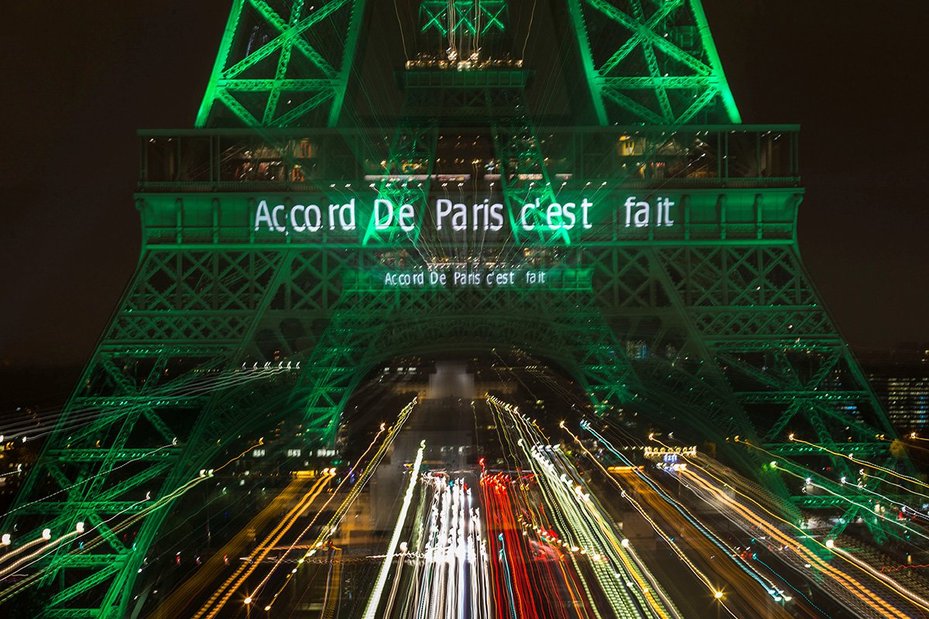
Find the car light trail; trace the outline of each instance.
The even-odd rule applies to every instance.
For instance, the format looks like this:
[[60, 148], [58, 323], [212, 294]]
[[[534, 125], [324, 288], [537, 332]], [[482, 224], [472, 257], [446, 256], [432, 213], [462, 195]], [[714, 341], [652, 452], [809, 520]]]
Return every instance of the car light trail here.
[[[185, 375], [185, 379], [180, 382], [172, 382], [152, 391], [148, 395], [151, 399], [184, 398], [197, 396], [239, 386], [252, 381], [273, 377], [278, 374], [300, 369], [298, 362], [296, 368], [289, 362], [280, 362], [276, 365], [268, 364], [262, 367], [244, 368], [217, 374]], [[70, 409], [66, 418], [60, 418], [61, 409], [46, 411], [36, 420], [31, 418], [6, 425], [0, 434], [7, 439], [18, 439], [26, 437], [31, 441], [55, 432], [72, 432], [99, 418], [103, 413], [96, 407]], [[132, 404], [121, 407], [119, 411], [106, 413], [107, 417], [124, 416], [145, 408]]]
[[23, 551], [43, 542], [47, 543], [37, 550], [19, 557], [12, 563], [4, 567], [0, 572], [0, 583], [4, 580], [21, 566], [39, 559], [40, 557], [53, 550], [71, 538], [84, 534], [83, 523], [78, 523], [79, 527], [58, 538], [49, 540], [43, 536], [18, 548], [17, 551]]
[[[504, 434], [515, 434], [506, 441], [517, 448], [523, 460], [532, 470], [548, 513], [559, 522], [563, 545], [580, 577], [586, 569], [593, 574], [597, 587], [606, 599], [610, 614], [615, 617], [680, 617], [679, 613], [654, 577], [619, 538], [610, 519], [582, 481], [579, 472], [557, 446], [552, 447], [536, 424], [523, 417], [516, 408], [491, 397], [488, 402], [500, 421]], [[520, 588], [515, 586], [518, 601]], [[582, 586], [588, 587], [581, 576]]]
[[[929, 494], [920, 493], [888, 479], [874, 476], [872, 478], [877, 480], [881, 483], [896, 487], [915, 497], [919, 497], [922, 499], [929, 499]], [[915, 513], [913, 514], [925, 519], [929, 519], [929, 513], [921, 512], [910, 506], [899, 502], [900, 501], [890, 501], [902, 505]], [[860, 486], [863, 490], [877, 494], [876, 492], [865, 487]], [[840, 481], [840, 483], [847, 483], [847, 481]]]
[[[588, 422], [581, 422], [581, 428], [590, 434], [604, 447], [620, 460], [628, 465], [637, 477], [668, 504], [672, 507], [704, 537], [714, 545], [740, 569], [760, 586], [776, 601], [789, 597], [773, 582], [741, 557], [735, 550], [722, 540], [683, 505], [672, 497], [646, 475], [639, 471], [626, 456], [620, 453], [608, 439], [598, 432]], [[574, 439], [584, 450], [599, 468], [603, 468], [599, 462], [573, 434]], [[608, 474], [611, 481], [615, 481], [612, 475]]]
[[929, 612], [929, 602], [923, 597], [903, 586], [898, 582], [877, 570], [848, 552], [833, 544], [830, 548], [835, 553], [882, 582], [915, 605], [921, 608], [925, 611]]
[[[902, 474], [890, 469], [865, 460], [854, 457], [854, 455], [846, 454], [830, 449], [824, 446], [803, 440], [792, 434], [788, 437], [788, 441], [804, 444], [834, 456], [843, 458], [853, 463], [874, 469], [922, 488], [929, 489], [929, 484], [926, 483], [914, 477]], [[737, 442], [752, 444], [742, 440]]]
[[[324, 512], [373, 448], [382, 433], [387, 432], [383, 442], [368, 462], [359, 478], [305, 554], [297, 562], [299, 567], [306, 559], [314, 555], [333, 534], [337, 526], [366, 485], [418, 403], [419, 399], [415, 398], [402, 409], [396, 422], [389, 428], [385, 428], [385, 424], [381, 425], [378, 432], [365, 451], [356, 461], [334, 491], [316, 513], [311, 520], [274, 564], [252, 593], [255, 598], [288, 555], [293, 551], [316, 522], [319, 515]], [[289, 581], [297, 573], [295, 568], [285, 576], [285, 580], [272, 596], [266, 607], [271, 609]]]
[[[76, 533], [75, 539], [88, 535], [103, 526], [107, 526], [111, 534], [117, 534], [131, 526], [150, 513], [163, 507], [210, 477], [215, 473], [223, 469], [242, 458], [264, 442], [260, 441], [256, 444], [252, 445], [242, 452], [227, 461], [215, 469], [201, 470], [200, 474], [165, 496], [152, 500], [147, 497], [122, 510], [103, 521], [91, 527], [78, 526], [77, 530], [51, 542], [56, 547]], [[46, 570], [42, 569], [0, 592], [0, 603], [35, 583]], [[67, 553], [74, 555], [84, 555], [107, 539], [101, 535], [80, 548]], [[149, 503], [145, 507], [114, 526], [109, 526], [110, 522], [120, 517], [126, 512], [143, 503]], [[41, 554], [36, 554], [26, 566], [32, 565], [40, 560], [46, 555], [48, 550], [55, 549], [51, 547], [41, 549]], [[2, 572], [8, 575], [14, 572], [8, 572], [10, 565]]]
[[[873, 514], [887, 523], [895, 525], [918, 537], [929, 540], [929, 536], [909, 526], [907, 522], [885, 516], [880, 510], [873, 509], [842, 494], [834, 491], [822, 484], [812, 484], [811, 477], [824, 478], [818, 473], [802, 467], [791, 462], [778, 464], [779, 470], [785, 473], [823, 490], [833, 496]], [[921, 513], [917, 510], [902, 503], [893, 500], [867, 488], [861, 483], [859, 489], [878, 495], [888, 503], [899, 505], [913, 511], [915, 516]], [[768, 455], [775, 457], [773, 453], [748, 441], [736, 438], [735, 441]], [[789, 469], [794, 467], [802, 471], [801, 475]], [[864, 461], [851, 459], [860, 464], [864, 464]], [[793, 439], [798, 442], [804, 442], [797, 439]], [[876, 467], [883, 471], [883, 467]], [[840, 481], [839, 483], [848, 483]]]
[[249, 560], [242, 563], [210, 597], [197, 613], [193, 615], [194, 619], [204, 616], [208, 618], [215, 616], [255, 570], [300, 517], [305, 513], [316, 499], [325, 489], [332, 477], [331, 473], [326, 473], [315, 482], [311, 488], [272, 530], [249, 556]]
[[[562, 424], [562, 428], [573, 440], [594, 465], [599, 468], [603, 475], [621, 491], [621, 495], [649, 524], [652, 528], [669, 546], [675, 554], [705, 586], [709, 592], [714, 595], [720, 591], [720, 587], [712, 582], [710, 578], [691, 561], [670, 535], [666, 533], [650, 515], [616, 480], [609, 472], [583, 444], [580, 439]], [[720, 600], [720, 604], [731, 614], [735, 616], [732, 612], [720, 598], [715, 598]], [[770, 594], [773, 588], [764, 584], [766, 590]], [[626, 545], [627, 550], [632, 551], [630, 546]], [[641, 563], [639, 559], [633, 555], [637, 562]], [[604, 442], [611, 447], [610, 443]]]
[[487, 548], [482, 536], [479, 511], [473, 507], [471, 489], [466, 489], [463, 479], [450, 480], [443, 475], [434, 475], [423, 479], [432, 492], [432, 502], [417, 544], [419, 557], [414, 565], [415, 577], [410, 584], [407, 598], [412, 601], [412, 613], [403, 612], [401, 616], [451, 619], [461, 617], [490, 618], [490, 599]]
[[107, 472], [101, 472], [64, 487], [50, 494], [43, 497], [18, 506], [0, 515], [0, 519], [4, 518], [21, 510], [28, 507], [52, 498], [62, 493], [67, 492], [88, 483], [101, 476], [112, 473], [130, 465], [150, 457], [166, 449], [177, 446], [177, 442], [171, 442], [152, 449], [152, 450], [136, 458], [127, 461], [117, 466], [115, 466]]
[[488, 552], [490, 559], [490, 575], [493, 580], [495, 617], [539, 617], [527, 567], [526, 551], [518, 523], [514, 514], [513, 501], [510, 492], [510, 478], [503, 476], [483, 475], [481, 479], [482, 499], [487, 520]]
[[[855, 501], [835, 491], [824, 485], [812, 481], [812, 474], [821, 477], [817, 474], [804, 469], [804, 474], [799, 474], [789, 469], [787, 465], [779, 467], [782, 472], [803, 481], [810, 487], [819, 489], [848, 503], [874, 515], [889, 524], [895, 525], [920, 538], [929, 541], [929, 536], [922, 532], [911, 527], [905, 522], [885, 515], [878, 509], [873, 509], [867, 505]], [[879, 497], [890, 505], [896, 505], [913, 511], [915, 515], [920, 513], [916, 510], [902, 503], [897, 502], [888, 497], [859, 485], [859, 489]]]
[[[642, 612], [647, 608], [663, 619], [672, 616], [664, 606], [673, 609], [666, 595], [658, 586], [654, 577], [633, 558], [633, 552], [628, 543], [623, 545], [600, 508], [593, 503], [589, 494], [583, 492], [576, 469], [565, 460], [559, 450], [544, 453], [538, 444], [532, 455], [548, 474], [547, 479], [562, 512], [570, 515], [570, 526], [580, 542], [582, 553], [591, 554], [593, 571], [597, 575], [600, 586], [604, 589], [614, 606], [614, 612], [622, 612], [624, 604], [615, 578], [597, 557], [605, 556], [613, 558], [612, 565], [619, 572], [620, 563], [636, 585], [632, 590], [640, 605], [644, 599], [645, 607], [639, 606]], [[558, 469], [568, 471], [559, 476], [557, 481], [553, 478]], [[561, 466], [555, 466], [556, 459]], [[677, 616], [676, 611], [669, 611]]]
[[749, 497], [745, 497], [758, 507], [759, 511], [744, 506], [729, 497], [721, 488], [726, 482], [710, 474], [714, 481], [708, 481], [689, 467], [675, 472], [675, 475], [691, 483], [692, 485], [735, 512], [746, 525], [756, 527], [807, 563], [814, 566], [826, 575], [837, 580], [845, 590], [874, 611], [879, 613], [883, 616], [903, 618], [907, 615], [889, 603], [860, 581], [832, 565], [792, 537], [782, 532], [779, 525], [770, 523], [766, 518], [772, 518], [776, 521], [800, 531], [798, 527], [778, 516]]
[[398, 518], [388, 546], [388, 550], [375, 582], [374, 588], [365, 609], [363, 617], [367, 619], [373, 619], [377, 616], [377, 612], [383, 590], [387, 579], [390, 566], [394, 558], [406, 517], [418, 479], [423, 459], [423, 453], [425, 449], [425, 441], [422, 441], [418, 450], [415, 461], [410, 473], [410, 478]]
[[[29, 549], [43, 543], [47, 543], [51, 540], [50, 531], [49, 529], [44, 529], [42, 535], [31, 541], [18, 547], [11, 551], [6, 553], [0, 557], [0, 566], [9, 561], [17, 557]], [[77, 530], [71, 533], [77, 534]], [[45, 535], [47, 531], [49, 535]]]

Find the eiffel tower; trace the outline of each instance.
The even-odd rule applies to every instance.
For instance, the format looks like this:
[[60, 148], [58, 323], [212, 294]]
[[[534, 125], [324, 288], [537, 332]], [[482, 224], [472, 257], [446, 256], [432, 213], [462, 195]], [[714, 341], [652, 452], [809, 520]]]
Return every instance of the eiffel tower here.
[[[892, 533], [867, 507], [879, 474], [860, 487], [840, 481], [857, 476], [845, 454], [906, 468], [892, 453], [893, 430], [804, 269], [797, 243], [797, 214], [805, 193], [800, 183], [797, 126], [742, 124], [699, 0], [404, 0], [234, 0], [195, 129], [141, 131], [139, 193], [135, 194], [144, 239], [136, 272], [3, 527], [15, 548], [49, 531], [74, 538], [47, 555], [28, 583], [47, 590], [47, 617], [122, 617], [133, 612], [138, 574], [179, 492], [205, 475], [236, 435], [260, 432], [283, 419], [303, 419], [307, 448], [332, 447], [347, 400], [369, 371], [396, 355], [516, 349], [560, 368], [590, 397], [589, 415], [610, 416], [715, 445], [718, 455], [782, 499], [794, 520], [813, 510], [839, 516], [837, 530], [861, 517], [879, 542]], [[801, 480], [812, 469], [830, 494], [805, 494]], [[91, 530], [90, 542], [78, 545], [74, 533]]]

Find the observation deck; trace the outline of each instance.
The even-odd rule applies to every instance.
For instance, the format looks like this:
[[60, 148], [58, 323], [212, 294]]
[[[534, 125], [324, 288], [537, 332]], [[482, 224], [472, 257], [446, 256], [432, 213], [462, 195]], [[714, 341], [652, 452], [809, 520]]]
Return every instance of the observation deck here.
[[[364, 129], [238, 130], [140, 130], [140, 192], [314, 192], [330, 190], [332, 184], [379, 182], [383, 180], [461, 182], [476, 191], [499, 181], [518, 162], [506, 160], [494, 151], [494, 128], [424, 129], [436, 140], [433, 161], [414, 157], [400, 162], [400, 169], [387, 169], [392, 136], [387, 132]], [[716, 125], [682, 128], [653, 126], [542, 128], [525, 137], [525, 149], [540, 149], [547, 167], [507, 178], [510, 187], [543, 181], [576, 187], [607, 182], [610, 186], [634, 189], [665, 188], [734, 188], [799, 187], [798, 125]]]
[[[633, 126], [537, 128], [534, 133], [518, 127], [424, 128], [398, 134], [389, 129], [214, 130], [140, 131], [140, 176], [137, 205], [143, 216], [146, 245], [193, 245], [237, 244], [277, 246], [296, 243], [354, 247], [379, 243], [370, 232], [375, 197], [417, 202], [416, 211], [434, 207], [437, 199], [478, 206], [486, 200], [508, 204], [509, 226], [522, 244], [524, 231], [538, 231], [538, 225], [527, 223], [525, 214], [546, 216], [546, 205], [593, 203], [594, 225], [584, 225], [583, 236], [559, 235], [563, 242], [592, 244], [666, 242], [692, 244], [753, 242], [782, 243], [796, 240], [796, 219], [801, 196], [798, 149], [799, 128], [795, 125], [717, 125], [682, 128]], [[305, 204], [340, 205], [357, 201], [359, 226], [340, 231], [324, 224], [317, 234], [289, 234], [281, 220], [274, 233], [262, 233], [258, 221], [261, 208], [305, 216]], [[650, 223], [632, 222], [632, 203], [652, 205]], [[660, 217], [654, 204], [674, 205]], [[549, 230], [567, 225], [545, 220]], [[541, 203], [527, 211], [522, 206], [535, 200]], [[451, 237], [442, 239], [449, 247], [459, 241]]]

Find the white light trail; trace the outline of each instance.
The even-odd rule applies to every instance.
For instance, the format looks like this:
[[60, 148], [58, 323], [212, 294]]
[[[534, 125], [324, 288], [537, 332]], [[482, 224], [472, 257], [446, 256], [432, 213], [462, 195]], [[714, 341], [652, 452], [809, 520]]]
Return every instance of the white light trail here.
[[579, 472], [557, 445], [551, 446], [536, 424], [519, 413], [518, 409], [490, 397], [488, 402], [501, 421], [500, 425], [506, 432], [515, 431], [519, 438], [509, 441], [519, 447], [513, 452], [521, 452], [534, 474], [544, 501], [549, 505], [548, 514], [562, 521], [561, 531], [570, 560], [574, 563], [586, 559], [599, 587], [610, 606], [610, 610], [615, 617], [656, 617], [665, 618], [681, 616], [657, 581], [632, 555], [630, 549], [622, 544], [612, 522], [600, 504], [590, 493]]
[[410, 473], [410, 478], [401, 509], [388, 548], [386, 556], [377, 577], [374, 588], [363, 615], [364, 619], [374, 619], [376, 614], [394, 555], [396, 551], [417, 482], [422, 464], [425, 447], [424, 439], [420, 444], [414, 463]]

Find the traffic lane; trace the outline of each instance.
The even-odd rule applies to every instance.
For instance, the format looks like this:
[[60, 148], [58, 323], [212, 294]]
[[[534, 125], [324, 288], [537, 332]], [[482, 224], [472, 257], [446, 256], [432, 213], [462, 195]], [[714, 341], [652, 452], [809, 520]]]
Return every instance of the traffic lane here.
[[723, 552], [637, 475], [632, 470], [615, 473], [635, 499], [646, 506], [665, 531], [674, 533], [678, 544], [693, 551], [687, 555], [704, 570], [715, 575], [726, 596], [727, 605], [735, 607], [747, 616], [777, 619], [788, 618], [792, 616], [785, 608], [775, 602], [763, 588], [737, 565], [734, 560]]

